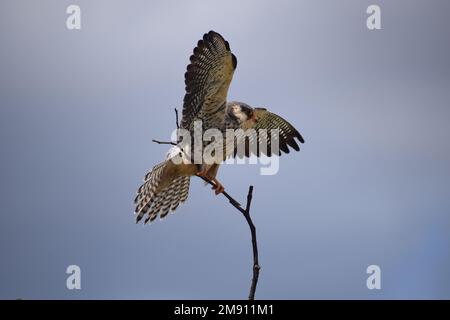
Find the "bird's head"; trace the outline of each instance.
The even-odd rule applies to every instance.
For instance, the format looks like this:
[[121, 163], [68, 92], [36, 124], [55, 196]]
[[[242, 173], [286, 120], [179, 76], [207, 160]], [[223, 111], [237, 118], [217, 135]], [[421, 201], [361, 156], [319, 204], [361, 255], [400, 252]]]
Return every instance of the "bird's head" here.
[[233, 119], [241, 124], [244, 123], [249, 120], [256, 120], [254, 113], [254, 109], [250, 106], [244, 103], [238, 102], [231, 102], [228, 108], [228, 115]]

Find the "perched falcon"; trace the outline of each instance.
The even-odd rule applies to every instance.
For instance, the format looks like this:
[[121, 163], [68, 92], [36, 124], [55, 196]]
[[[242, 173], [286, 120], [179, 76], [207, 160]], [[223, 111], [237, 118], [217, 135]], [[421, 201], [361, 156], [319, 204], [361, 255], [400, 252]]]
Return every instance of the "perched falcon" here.
[[[209, 129], [217, 129], [223, 132], [228, 129], [243, 129], [238, 131], [246, 133], [249, 129], [254, 129], [257, 133], [252, 139], [234, 140], [233, 144], [224, 143], [223, 161], [228, 157], [248, 157], [253, 154], [257, 156], [264, 155], [271, 156], [274, 151], [271, 147], [270, 142], [261, 129], [278, 129], [279, 135], [277, 139], [279, 150], [277, 155], [281, 155], [281, 151], [289, 153], [289, 146], [299, 152], [299, 146], [295, 140], [304, 143], [303, 138], [295, 128], [285, 120], [263, 108], [254, 108], [244, 103], [238, 102], [227, 102], [227, 94], [237, 63], [237, 59], [230, 49], [229, 43], [218, 33], [210, 31], [200, 40], [194, 49], [185, 76], [186, 92], [184, 96], [182, 118], [180, 128], [187, 130], [196, 136], [194, 122], [201, 120], [203, 133]], [[209, 164], [188, 162], [176, 163], [172, 160], [173, 155], [185, 153], [192, 155], [194, 146], [190, 145], [173, 147], [165, 161], [156, 165], [146, 175], [143, 183], [138, 190], [135, 200], [136, 223], [146, 216], [145, 223], [154, 221], [157, 217], [163, 218], [187, 199], [189, 190], [190, 176], [197, 175], [206, 177], [215, 183], [215, 193], [219, 194], [225, 190], [216, 177], [220, 163]], [[250, 143], [255, 143], [264, 138], [268, 141], [267, 149], [249, 148]], [[203, 149], [212, 146], [212, 142], [202, 142]], [[244, 148], [239, 149], [239, 141], [245, 144]]]

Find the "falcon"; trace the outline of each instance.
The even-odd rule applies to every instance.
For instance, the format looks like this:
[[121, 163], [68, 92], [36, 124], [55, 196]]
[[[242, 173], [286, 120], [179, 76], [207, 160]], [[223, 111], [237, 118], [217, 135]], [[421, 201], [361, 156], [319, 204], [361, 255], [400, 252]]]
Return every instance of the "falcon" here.
[[[304, 139], [292, 125], [282, 118], [264, 108], [256, 108], [241, 102], [227, 102], [227, 93], [237, 65], [237, 57], [231, 52], [229, 43], [217, 32], [210, 31], [199, 40], [190, 57], [190, 63], [185, 74], [186, 91], [183, 101], [183, 107], [180, 128], [189, 132], [195, 137], [195, 121], [201, 121], [201, 133], [209, 129], [216, 129], [223, 133], [230, 129], [237, 130], [245, 134], [249, 129], [256, 133], [250, 140], [258, 145], [264, 138], [267, 142], [267, 148], [250, 148], [249, 139], [239, 139], [233, 140], [233, 144], [223, 143], [223, 158], [219, 160], [224, 160], [228, 157], [245, 157], [278, 154], [289, 153], [289, 147], [297, 151], [301, 150], [295, 139], [304, 144]], [[173, 147], [168, 153], [166, 160], [156, 165], [145, 175], [143, 184], [139, 187], [135, 201], [136, 224], [145, 217], [145, 223], [154, 221], [158, 216], [162, 219], [170, 212], [175, 211], [177, 207], [187, 199], [189, 191], [190, 177], [195, 175], [204, 177], [214, 182], [214, 190], [217, 195], [224, 191], [224, 187], [216, 178], [220, 162], [213, 163], [185, 161], [178, 163], [172, 159], [176, 155], [191, 159], [195, 146], [189, 143]], [[259, 133], [274, 129], [280, 134], [276, 140], [280, 150], [272, 150], [271, 143], [266, 134]], [[211, 147], [216, 141], [202, 141], [202, 148]], [[241, 148], [241, 143], [246, 144]]]

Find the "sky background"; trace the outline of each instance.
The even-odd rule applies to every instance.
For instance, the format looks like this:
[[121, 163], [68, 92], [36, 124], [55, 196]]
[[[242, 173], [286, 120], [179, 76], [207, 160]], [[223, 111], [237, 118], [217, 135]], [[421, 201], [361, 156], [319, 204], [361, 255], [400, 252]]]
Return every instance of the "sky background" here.
[[[245, 219], [220, 196], [216, 197], [199, 179], [192, 179], [189, 199], [174, 215], [145, 227], [135, 224], [132, 201], [146, 171], [164, 158], [167, 147], [154, 144], [151, 139], [168, 139], [174, 127], [174, 106], [181, 109], [184, 92], [184, 72], [193, 48], [204, 33], [212, 29], [224, 35], [239, 61], [228, 98], [266, 107], [289, 120], [306, 139], [301, 151], [280, 157], [280, 172], [273, 176], [260, 176], [258, 165], [222, 166], [218, 175], [228, 192], [243, 202], [249, 185], [255, 185], [251, 215], [257, 227], [261, 269], [256, 299], [323, 299], [450, 298], [450, 62], [449, 23], [450, 1], [394, 1], [240, 1], [47, 1], [1, 0], [0, 11], [0, 299], [103, 299], [246, 299], [250, 285], [252, 257], [250, 235]], [[375, 3], [381, 6], [382, 30], [371, 31], [366, 28], [366, 7]], [[66, 29], [66, 7], [72, 3], [81, 6], [81, 31]], [[75, 263], [81, 267], [81, 290], [66, 289], [66, 267]], [[366, 268], [373, 264], [381, 266], [381, 290], [366, 289]]]

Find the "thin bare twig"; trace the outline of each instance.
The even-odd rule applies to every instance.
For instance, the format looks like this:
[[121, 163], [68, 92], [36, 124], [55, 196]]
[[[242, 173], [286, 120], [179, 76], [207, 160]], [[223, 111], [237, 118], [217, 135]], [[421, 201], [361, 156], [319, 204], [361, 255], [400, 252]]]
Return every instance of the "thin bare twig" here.
[[[163, 144], [177, 146], [180, 141], [177, 143], [170, 141], [163, 141], [152, 139], [152, 142], [154, 142], [158, 144]], [[174, 108], [175, 112], [176, 120], [176, 125], [178, 131], [180, 129], [178, 116], [178, 112], [177, 108]]]
[[152, 138], [152, 142], [154, 142], [158, 144], [167, 144], [177, 146], [177, 143], [170, 141], [161, 141], [153, 139]]
[[177, 108], [174, 108], [176, 117], [176, 125], [177, 129], [180, 129], [179, 121], [178, 116], [178, 112]]
[[249, 191], [247, 197], [247, 203], [245, 212], [243, 214], [248, 224], [251, 231], [252, 244], [253, 252], [253, 274], [252, 283], [249, 296], [249, 300], [254, 300], [254, 297], [259, 276], [260, 267], [259, 262], [258, 255], [258, 251], [256, 235], [256, 228], [251, 218], [250, 213], [250, 208], [252, 199], [253, 191], [253, 186], [249, 186]]
[[[253, 186], [249, 186], [249, 191], [248, 191], [246, 208], [244, 210], [241, 206], [237, 201], [226, 192], [224, 190], [222, 193], [229, 201], [231, 205], [232, 205], [243, 214], [249, 226], [251, 233], [252, 244], [253, 254], [253, 276], [248, 299], [253, 301], [255, 295], [257, 283], [259, 278], [259, 273], [260, 269], [258, 255], [258, 251], [256, 233], [256, 228], [251, 218], [250, 214], [250, 210], [253, 193]], [[212, 181], [205, 177], [196, 175], [202, 179], [206, 182], [214, 187], [217, 185]]]

